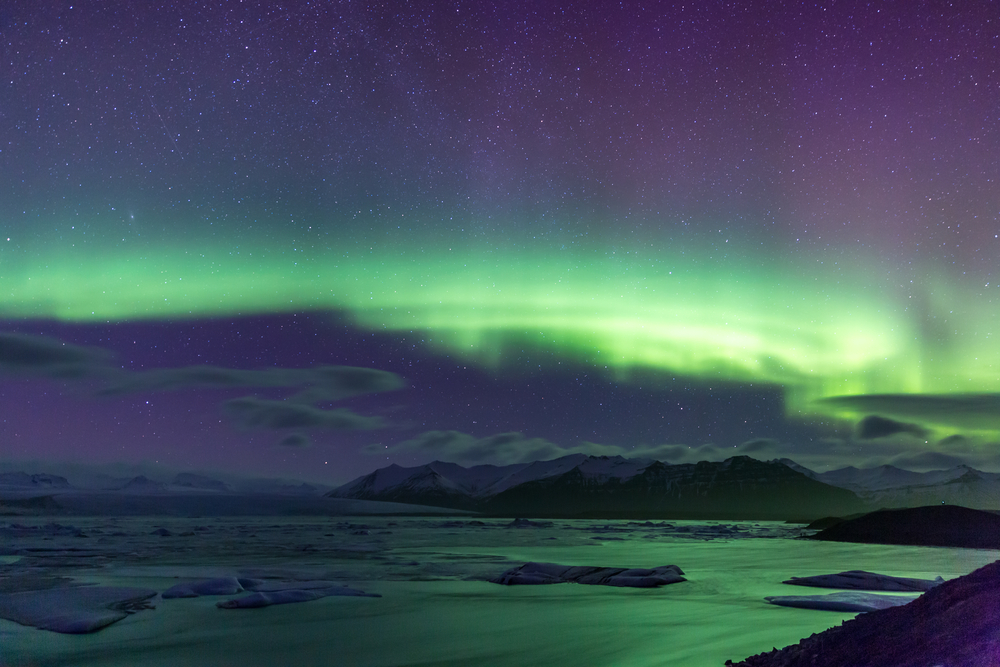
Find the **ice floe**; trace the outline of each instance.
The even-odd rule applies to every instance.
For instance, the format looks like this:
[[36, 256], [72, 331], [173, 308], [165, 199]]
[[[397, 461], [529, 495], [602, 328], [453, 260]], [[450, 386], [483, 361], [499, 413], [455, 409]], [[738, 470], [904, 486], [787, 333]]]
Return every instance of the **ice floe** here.
[[504, 526], [507, 528], [547, 528], [553, 525], [553, 521], [534, 521], [523, 518], [517, 518]]
[[[297, 588], [276, 590], [258, 591], [246, 596], [217, 602], [216, 606], [223, 609], [235, 609], [258, 608], [273, 605], [293, 603], [309, 601], [331, 596], [378, 597], [382, 595], [370, 593], [340, 585], [335, 585], [324, 588]], [[308, 584], [317, 582], [289, 582]]]
[[220, 577], [177, 584], [166, 591], [161, 596], [165, 599], [237, 594], [246, 591], [252, 594], [243, 597], [230, 599], [217, 603], [218, 607], [226, 609], [256, 608], [274, 605], [308, 601], [330, 596], [382, 597], [326, 580], [285, 580], [242, 577]]
[[187, 598], [214, 595], [231, 595], [241, 592], [245, 589], [236, 577], [222, 577], [178, 584], [161, 593], [162, 599]]
[[677, 565], [667, 565], [650, 569], [636, 568], [629, 569], [587, 566], [570, 566], [551, 563], [530, 562], [509, 570], [489, 581], [504, 585], [530, 585], [566, 583], [570, 582], [591, 585], [649, 588], [685, 581], [682, 570]]
[[912, 592], [924, 592], [944, 582], [943, 578], [939, 576], [933, 580], [927, 579], [897, 577], [864, 571], [852, 570], [833, 574], [818, 575], [806, 577], [794, 577], [782, 583], [795, 585], [826, 588], [883, 591]]
[[839, 592], [834, 594], [820, 595], [794, 596], [771, 596], [763, 598], [769, 603], [781, 606], [844, 612], [869, 612], [904, 605], [916, 598], [905, 596], [882, 595], [870, 593], [848, 592]]
[[94, 632], [124, 618], [129, 614], [148, 607], [148, 600], [156, 595], [156, 591], [139, 588], [94, 586], [61, 588], [0, 594], [0, 617], [20, 624], [62, 633], [77, 634]]

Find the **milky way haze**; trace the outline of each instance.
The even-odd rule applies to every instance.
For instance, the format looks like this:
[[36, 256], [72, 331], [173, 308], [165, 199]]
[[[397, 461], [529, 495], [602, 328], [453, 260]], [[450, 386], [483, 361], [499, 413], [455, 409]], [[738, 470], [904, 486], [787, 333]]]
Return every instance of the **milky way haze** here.
[[[503, 463], [576, 451], [693, 460], [747, 453], [760, 458], [786, 456], [815, 467], [891, 463], [927, 468], [960, 462], [999, 468], [1000, 306], [996, 269], [1000, 256], [1000, 9], [986, 3], [692, 5], [679, 6], [422, 2], [378, 7], [349, 2], [295, 3], [287, 7], [189, 2], [118, 8], [93, 1], [0, 8], [3, 51], [0, 105], [0, 386], [4, 456], [12, 459], [137, 463], [345, 481], [389, 460], [411, 465], [445, 453], [454, 460]], [[309, 375], [337, 365], [383, 372], [373, 389], [344, 394]], [[70, 374], [57, 347], [79, 356]]]

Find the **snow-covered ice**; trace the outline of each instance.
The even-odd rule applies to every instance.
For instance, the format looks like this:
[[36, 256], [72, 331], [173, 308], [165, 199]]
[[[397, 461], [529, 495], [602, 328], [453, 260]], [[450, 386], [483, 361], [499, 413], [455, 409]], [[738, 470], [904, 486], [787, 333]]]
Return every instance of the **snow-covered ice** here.
[[869, 612], [910, 603], [915, 597], [898, 595], [898, 596], [850, 591], [821, 595], [791, 596], [771, 596], [765, 597], [766, 601], [772, 604], [781, 606], [842, 612]]
[[78, 634], [94, 632], [125, 618], [131, 612], [143, 608], [146, 600], [155, 596], [157, 591], [138, 588], [101, 586], [97, 587], [71, 587], [0, 594], [0, 617], [27, 626], [61, 633]]
[[643, 588], [653, 588], [669, 584], [686, 581], [680, 568], [674, 564], [649, 569], [582, 566], [571, 566], [548, 563], [530, 562], [509, 570], [489, 581], [504, 585], [529, 585], [567, 583]]
[[244, 609], [310, 601], [332, 596], [369, 597], [382, 597], [378, 594], [373, 594], [344, 586], [335, 585], [327, 587], [277, 589], [268, 591], [255, 592], [243, 597], [217, 602], [216, 606], [223, 609]]
[[175, 585], [162, 592], [161, 597], [165, 599], [184, 598], [191, 598], [203, 596], [224, 595], [231, 595], [241, 592], [245, 589], [236, 577], [221, 577], [211, 579], [188, 582]]
[[[94, 633], [79, 636], [54, 633], [0, 619], [0, 664], [7, 666], [125, 667], [137, 664], [259, 667], [276, 664], [323, 665], [334, 655], [338, 664], [378, 667], [407, 664], [614, 665], [701, 667], [787, 645], [853, 617], [857, 612], [817, 612], [771, 605], [763, 598], [804, 592], [782, 582], [795, 575], [861, 570], [917, 580], [960, 576], [997, 558], [993, 551], [801, 541], [802, 526], [766, 522], [555, 520], [510, 530], [510, 519], [377, 516], [351, 517], [240, 516], [128, 517], [74, 517], [70, 527], [59, 517], [12, 517], [0, 525], [0, 590], [9, 592], [44, 587], [88, 584], [71, 591], [111, 587], [164, 592], [179, 584], [199, 590], [199, 582], [232, 578], [246, 590], [225, 596], [168, 599]], [[682, 566], [686, 583], [646, 589], [594, 585], [498, 586], [488, 580], [528, 562], [638, 569], [671, 562]], [[218, 608], [215, 603], [231, 598], [253, 601], [284, 589], [304, 592], [272, 596], [312, 601], [239, 611]], [[335, 588], [377, 594], [383, 597], [312, 595]], [[54, 598], [44, 605], [49, 612], [67, 607]]]
[[782, 582], [786, 584], [826, 588], [848, 589], [878, 591], [923, 592], [943, 583], [944, 579], [939, 576], [934, 579], [922, 579], [899, 577], [863, 571], [853, 570], [834, 574], [818, 575], [803, 577], [793, 577]]

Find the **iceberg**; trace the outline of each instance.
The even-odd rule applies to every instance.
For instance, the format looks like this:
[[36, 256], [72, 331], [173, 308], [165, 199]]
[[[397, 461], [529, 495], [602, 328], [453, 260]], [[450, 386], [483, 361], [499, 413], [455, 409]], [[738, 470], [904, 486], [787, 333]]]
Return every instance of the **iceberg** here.
[[915, 597], [883, 595], [869, 593], [847, 592], [841, 592], [825, 595], [789, 596], [771, 596], [763, 598], [769, 603], [781, 606], [844, 612], [870, 612], [904, 605], [913, 601]]
[[651, 588], [684, 581], [683, 572], [677, 565], [660, 566], [652, 569], [636, 568], [631, 569], [587, 566], [571, 566], [548, 563], [531, 562], [508, 570], [489, 582], [505, 585], [531, 585], [565, 583], [569, 582], [590, 585], [602, 585], [626, 587]]
[[230, 595], [242, 592], [244, 588], [240, 581], [234, 577], [217, 578], [178, 584], [161, 593], [162, 599], [185, 598], [190, 598], [211, 595]]
[[222, 609], [239, 609], [258, 608], [273, 605], [303, 602], [331, 596], [379, 597], [382, 595], [369, 593], [344, 586], [337, 585], [326, 588], [299, 588], [254, 592], [247, 596], [217, 602], [216, 606]]
[[24, 625], [61, 633], [75, 634], [92, 633], [124, 618], [131, 613], [150, 607], [146, 601], [156, 595], [156, 591], [138, 588], [93, 586], [87, 587], [56, 588], [0, 594], [0, 617]]
[[911, 592], [924, 592], [944, 582], [943, 578], [939, 576], [933, 580], [925, 579], [897, 577], [864, 571], [852, 570], [834, 574], [818, 575], [806, 577], [794, 577], [782, 583], [795, 585], [827, 588], [884, 591]]

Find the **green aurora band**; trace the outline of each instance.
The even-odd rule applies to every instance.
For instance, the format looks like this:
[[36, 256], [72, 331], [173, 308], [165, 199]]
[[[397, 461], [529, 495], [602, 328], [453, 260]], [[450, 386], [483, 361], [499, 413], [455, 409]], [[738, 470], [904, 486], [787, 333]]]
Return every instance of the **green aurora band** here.
[[215, 242], [196, 251], [165, 247], [135, 251], [41, 251], [36, 256], [0, 254], [0, 314], [8, 319], [45, 318], [81, 322], [200, 318], [314, 310], [344, 311], [369, 330], [422, 332], [428, 343], [494, 369], [514, 350], [547, 349], [626, 379], [633, 370], [655, 370], [704, 380], [781, 385], [786, 391], [786, 412], [791, 416], [857, 417], [850, 409], [812, 401], [842, 395], [1000, 392], [1000, 349], [991, 334], [1000, 330], [1000, 308], [985, 294], [940, 278], [917, 296], [869, 279], [873, 272], [812, 262], [809, 266], [713, 259], [706, 253], [669, 254], [658, 249], [537, 252], [526, 250], [421, 248], [337, 251], [279, 250], [264, 242], [234, 249]]

